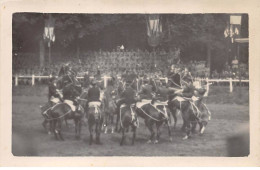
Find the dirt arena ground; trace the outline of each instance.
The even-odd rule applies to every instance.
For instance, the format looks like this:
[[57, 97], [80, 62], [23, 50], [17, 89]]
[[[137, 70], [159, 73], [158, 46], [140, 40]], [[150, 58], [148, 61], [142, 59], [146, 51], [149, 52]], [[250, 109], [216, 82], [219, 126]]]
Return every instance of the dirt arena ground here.
[[74, 139], [74, 132], [73, 121], [69, 121], [70, 128], [63, 126], [63, 130], [65, 141], [56, 141], [53, 135], [48, 135], [44, 130], [42, 126], [43, 117], [40, 113], [39, 105], [43, 105], [47, 100], [47, 86], [20, 86], [13, 87], [12, 104], [12, 151], [15, 156], [228, 156], [227, 139], [232, 136], [239, 133], [242, 126], [249, 126], [248, 88], [241, 99], [240, 97], [238, 102], [229, 102], [238, 97], [225, 92], [218, 98], [218, 89], [211, 92], [206, 102], [212, 113], [212, 119], [209, 123], [203, 136], [194, 133], [191, 139], [183, 141], [182, 138], [184, 134], [180, 129], [182, 122], [180, 115], [178, 117], [178, 122], [177, 129], [173, 131], [173, 140], [171, 143], [168, 139], [167, 129], [164, 125], [161, 130], [161, 139], [158, 144], [145, 144], [150, 134], [148, 130], [144, 125], [142, 119], [140, 126], [137, 131], [137, 138], [134, 146], [130, 145], [131, 133], [127, 134], [128, 138], [126, 146], [118, 146], [122, 135], [117, 133], [111, 134], [101, 134], [101, 140], [103, 145], [88, 145], [89, 135], [87, 126], [83, 126], [80, 140]]

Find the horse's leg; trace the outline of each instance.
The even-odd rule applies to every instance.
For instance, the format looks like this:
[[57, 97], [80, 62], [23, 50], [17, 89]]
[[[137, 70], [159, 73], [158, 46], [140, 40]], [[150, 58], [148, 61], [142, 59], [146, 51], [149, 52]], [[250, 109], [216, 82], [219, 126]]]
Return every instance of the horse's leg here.
[[186, 129], [187, 127], [186, 132], [186, 136], [182, 139], [185, 140], [187, 139], [190, 138], [191, 132], [191, 124], [192, 123], [188, 122], [187, 123]]
[[[117, 113], [116, 122], [116, 132], [119, 132], [118, 126], [119, 118], [120, 118], [119, 113]], [[120, 127], [121, 127], [121, 126], [120, 125]]]
[[53, 126], [52, 130], [53, 129], [54, 136], [55, 134], [55, 139], [58, 140], [59, 140], [58, 135], [57, 126], [56, 128], [57, 124], [57, 120], [53, 120], [52, 123], [52, 128]]
[[79, 129], [80, 127], [79, 128], [80, 124], [80, 120], [77, 118], [74, 119], [75, 125], [75, 138], [78, 139], [80, 138], [79, 132], [80, 133], [79, 131], [81, 130]]
[[172, 115], [174, 120], [174, 129], [176, 129], [177, 121], [177, 111], [176, 109], [173, 113], [172, 111]]
[[47, 120], [45, 118], [44, 121], [43, 120], [42, 125], [47, 132], [47, 126], [46, 128]]
[[170, 142], [171, 141], [172, 141], [171, 126], [170, 128], [169, 124], [167, 124], [168, 132]]
[[[156, 138], [154, 142], [154, 144], [160, 143], [159, 142], [160, 134], [160, 127], [161, 123], [159, 122], [154, 123], [156, 124]], [[168, 126], [169, 126], [168, 122], [167, 125]]]
[[102, 145], [101, 141], [100, 140], [100, 136], [101, 132], [102, 124], [103, 121], [101, 120], [97, 122], [99, 123], [96, 124], [96, 144]]
[[199, 122], [200, 130], [200, 135], [202, 135], [204, 133], [207, 123], [208, 122]]
[[[42, 125], [44, 128], [48, 133], [49, 134], [51, 134], [50, 129], [51, 131], [51, 125], [50, 121], [49, 121], [45, 119], [44, 120], [42, 123]], [[49, 122], [49, 128], [48, 130], [47, 125]]]
[[49, 134], [51, 134], [52, 130], [52, 121], [48, 121], [49, 125], [48, 135]]
[[66, 118], [65, 119], [66, 128], [69, 128], [69, 125]]
[[107, 134], [108, 128], [108, 123], [109, 119], [108, 121], [109, 117], [107, 114], [109, 113], [105, 113], [105, 120], [104, 118], [105, 122], [104, 120], [105, 123], [104, 124], [105, 128], [104, 133]]
[[182, 131], [185, 131], [187, 124], [187, 123], [183, 118], [183, 124], [181, 128]]
[[110, 119], [111, 129], [111, 133], [114, 133], [114, 116], [113, 112], [111, 116], [110, 114]]
[[124, 142], [125, 138], [125, 128], [123, 127], [121, 128], [122, 132], [122, 136], [120, 144], [120, 146], [122, 146]]
[[104, 120], [105, 120], [103, 124], [102, 123], [101, 131], [104, 131], [104, 133], [107, 133], [107, 128], [106, 130], [107, 124], [107, 117], [106, 113], [107, 115], [106, 111], [104, 115]]
[[64, 139], [61, 132], [62, 128], [62, 121], [60, 118], [58, 121], [58, 133], [61, 140], [64, 141]]
[[149, 130], [151, 134], [151, 135], [148, 141], [147, 140], [148, 145], [150, 142], [151, 144], [154, 137], [155, 134], [153, 130], [153, 125], [151, 121], [150, 122], [148, 118], [147, 120], [146, 118], [145, 123]]
[[93, 139], [93, 123], [91, 123], [90, 121], [88, 122], [90, 135], [89, 145], [92, 145]]
[[196, 132], [197, 122], [192, 122], [192, 125], [191, 132], [194, 133]]
[[82, 124], [82, 120], [80, 119], [78, 123], [79, 125], [78, 130], [79, 140], [81, 137], [81, 132]]
[[132, 126], [133, 132], [132, 144], [133, 146], [135, 141], [136, 135], [136, 127], [134, 126]]

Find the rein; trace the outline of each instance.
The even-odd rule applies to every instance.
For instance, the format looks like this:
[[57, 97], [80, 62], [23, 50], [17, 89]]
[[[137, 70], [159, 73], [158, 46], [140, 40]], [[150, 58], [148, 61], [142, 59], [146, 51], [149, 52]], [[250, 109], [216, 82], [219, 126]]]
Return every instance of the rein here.
[[147, 116], [154, 120], [159, 122], [164, 120], [165, 118], [161, 120], [159, 120], [151, 116], [145, 112], [142, 108], [143, 107], [138, 108]]
[[[165, 105], [162, 105], [165, 107], [163, 108], [165, 112], [164, 114], [163, 111], [162, 111], [150, 103], [149, 104], [153, 107], [160, 113], [164, 115], [165, 114], [167, 114]], [[165, 117], [165, 119], [166, 119], [166, 118]]]
[[50, 120], [48, 121], [59, 119], [65, 116], [71, 112], [73, 110], [70, 109], [69, 111], [62, 115], [56, 118], [47, 119], [45, 120]]

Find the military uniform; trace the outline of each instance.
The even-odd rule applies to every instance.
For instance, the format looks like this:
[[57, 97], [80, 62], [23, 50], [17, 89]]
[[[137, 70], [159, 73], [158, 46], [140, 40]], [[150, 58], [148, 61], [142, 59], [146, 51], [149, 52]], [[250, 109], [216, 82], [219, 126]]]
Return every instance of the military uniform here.
[[95, 101], [100, 102], [100, 91], [98, 87], [95, 86], [91, 88], [88, 90], [88, 102], [97, 102]]
[[186, 84], [190, 81], [192, 82], [192, 77], [190, 72], [186, 73], [185, 72], [182, 78], [183, 81], [182, 82]]
[[[146, 100], [152, 99], [153, 95], [152, 97], [153, 88], [152, 85], [148, 84], [148, 82], [142, 86], [139, 95], [140, 93], [140, 98], [143, 99], [148, 99]], [[148, 81], [147, 79], [146, 81]]]
[[54, 82], [54, 79], [51, 79], [51, 82], [49, 84], [49, 93], [48, 98], [49, 102], [52, 96], [56, 98], [59, 98], [60, 97], [58, 93], [57, 92], [57, 88]]
[[181, 85], [180, 80], [181, 82], [181, 78], [179, 73], [171, 72], [168, 73], [168, 78], [173, 82], [171, 82], [173, 87], [180, 87]]
[[[131, 107], [132, 104], [136, 103], [136, 102], [135, 98], [136, 94], [135, 90], [129, 86], [130, 82], [127, 82], [127, 86], [125, 90], [122, 93], [120, 97], [122, 98], [117, 102], [117, 112], [119, 115], [120, 111], [120, 107], [122, 104], [126, 104], [126, 105]], [[137, 119], [135, 111], [130, 113], [132, 114], [132, 120], [136, 126], [136, 121]]]

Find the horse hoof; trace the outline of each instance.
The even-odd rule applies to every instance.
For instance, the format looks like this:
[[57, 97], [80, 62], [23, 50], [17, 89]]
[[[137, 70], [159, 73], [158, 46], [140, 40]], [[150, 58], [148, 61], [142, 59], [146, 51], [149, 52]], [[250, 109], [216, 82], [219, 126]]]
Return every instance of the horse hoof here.
[[205, 126], [203, 126], [200, 132], [201, 136], [203, 134], [205, 130]]
[[158, 144], [159, 142], [160, 141], [156, 140], [155, 139], [154, 144]]
[[145, 143], [150, 144], [153, 142], [150, 140], [149, 140]]
[[181, 139], [185, 140], [189, 138], [186, 134], [186, 136]]

